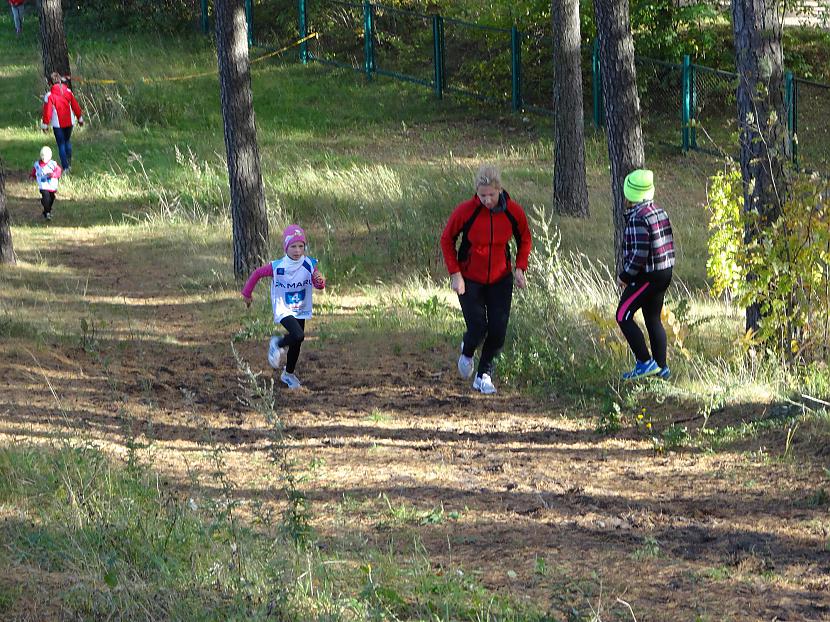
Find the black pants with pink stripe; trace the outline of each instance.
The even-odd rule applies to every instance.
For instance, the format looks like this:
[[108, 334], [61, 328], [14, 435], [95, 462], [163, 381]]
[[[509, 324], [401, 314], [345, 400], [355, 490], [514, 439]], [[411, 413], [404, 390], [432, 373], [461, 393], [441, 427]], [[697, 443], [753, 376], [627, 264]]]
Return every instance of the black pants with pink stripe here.
[[[672, 268], [639, 275], [637, 279], [623, 290], [616, 314], [616, 319], [637, 361], [643, 362], [653, 358], [661, 368], [666, 366], [667, 339], [665, 330], [661, 321], [661, 313], [664, 302], [664, 296], [671, 282], [672, 276]], [[643, 318], [649, 337], [652, 354], [650, 355], [642, 332], [632, 317], [638, 309], [642, 309]]]

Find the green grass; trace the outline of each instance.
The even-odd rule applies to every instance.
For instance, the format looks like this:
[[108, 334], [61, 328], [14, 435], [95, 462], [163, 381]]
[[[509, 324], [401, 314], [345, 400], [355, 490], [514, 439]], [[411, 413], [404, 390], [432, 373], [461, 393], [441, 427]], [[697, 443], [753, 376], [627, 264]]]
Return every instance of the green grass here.
[[[0, 611], [9, 616], [23, 615], [25, 593], [37, 589], [41, 582], [65, 577], [51, 594], [53, 608], [81, 619], [101, 619], [114, 616], [124, 620], [171, 619], [184, 621], [286, 619], [323, 620], [381, 619], [390, 611], [402, 619], [429, 619], [433, 614], [456, 620], [479, 620], [488, 615], [500, 620], [542, 620], [541, 613], [489, 592], [463, 573], [436, 573], [422, 550], [415, 546], [408, 562], [379, 551], [363, 550], [360, 562], [353, 560], [349, 550], [301, 551], [280, 537], [274, 524], [251, 529], [236, 518], [239, 507], [228, 499], [195, 496], [183, 501], [179, 492], [137, 463], [115, 466], [103, 452], [88, 445], [59, 444], [53, 447], [14, 446], [0, 449], [0, 512], [5, 517], [0, 528], [4, 543], [0, 558], [6, 571], [0, 593]], [[397, 516], [404, 510], [389, 506], [396, 521], [443, 519], [443, 510]]]

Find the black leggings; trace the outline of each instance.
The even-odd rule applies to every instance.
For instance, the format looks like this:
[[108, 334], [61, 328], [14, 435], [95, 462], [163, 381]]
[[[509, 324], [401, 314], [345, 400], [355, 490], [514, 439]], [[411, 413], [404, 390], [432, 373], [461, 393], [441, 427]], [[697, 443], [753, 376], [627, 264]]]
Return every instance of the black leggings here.
[[41, 204], [43, 208], [43, 214], [45, 215], [51, 212], [52, 208], [55, 198], [56, 193], [51, 191], [45, 190], [40, 190], [41, 198]]
[[512, 302], [513, 279], [512, 272], [498, 282], [487, 285], [465, 280], [465, 294], [458, 296], [467, 329], [463, 338], [464, 347], [463, 355], [472, 357], [479, 345], [484, 341], [478, 368], [478, 376], [484, 373], [492, 374], [493, 361], [504, 345]]
[[304, 335], [305, 319], [298, 319], [293, 316], [289, 316], [284, 318], [280, 321], [281, 325], [289, 332], [278, 341], [278, 347], [288, 347], [285, 371], [288, 373], [293, 373], [299, 357], [301, 347], [304, 340]]
[[[672, 268], [643, 274], [623, 290], [616, 314], [616, 320], [637, 361], [643, 362], [653, 358], [661, 368], [666, 366], [667, 340], [666, 333], [661, 321], [661, 313], [664, 302], [664, 296], [671, 282], [672, 276]], [[649, 355], [649, 351], [642, 332], [634, 320], [633, 315], [638, 309], [642, 309], [643, 318], [646, 326], [653, 355]]]

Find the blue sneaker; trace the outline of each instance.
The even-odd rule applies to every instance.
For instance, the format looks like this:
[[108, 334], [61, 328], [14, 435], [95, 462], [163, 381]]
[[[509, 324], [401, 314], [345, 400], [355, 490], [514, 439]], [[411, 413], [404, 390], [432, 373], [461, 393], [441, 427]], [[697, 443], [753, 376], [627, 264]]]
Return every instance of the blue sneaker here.
[[670, 368], [666, 365], [666, 366], [660, 369], [660, 370], [657, 374], [658, 377], [664, 380], [668, 380], [671, 376], [671, 372]]
[[660, 373], [661, 369], [653, 359], [642, 362], [638, 361], [637, 362], [633, 370], [622, 374], [622, 380], [632, 380], [647, 377]]

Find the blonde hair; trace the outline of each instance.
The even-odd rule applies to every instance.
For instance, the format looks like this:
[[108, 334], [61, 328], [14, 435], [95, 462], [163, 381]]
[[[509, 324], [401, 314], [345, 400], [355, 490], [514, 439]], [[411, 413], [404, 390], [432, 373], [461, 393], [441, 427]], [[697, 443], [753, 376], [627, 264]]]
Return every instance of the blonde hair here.
[[490, 164], [482, 164], [479, 169], [475, 177], [475, 188], [477, 189], [481, 186], [490, 185], [497, 189], [502, 189], [501, 174], [497, 166]]
[[57, 72], [52, 72], [50, 75], [50, 79], [52, 84], [60, 84], [62, 81], [62, 76]]

